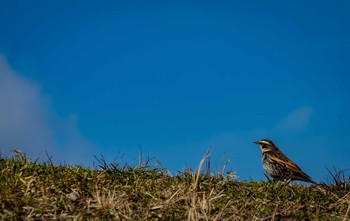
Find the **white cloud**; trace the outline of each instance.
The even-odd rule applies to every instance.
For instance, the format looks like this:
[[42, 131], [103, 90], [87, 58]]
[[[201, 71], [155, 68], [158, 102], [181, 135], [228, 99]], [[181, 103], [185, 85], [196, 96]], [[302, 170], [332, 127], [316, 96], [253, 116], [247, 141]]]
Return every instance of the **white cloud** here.
[[51, 155], [56, 162], [79, 163], [87, 163], [86, 158], [93, 158], [93, 153], [94, 145], [83, 136], [78, 129], [76, 116], [72, 115], [67, 118], [63, 118], [57, 115], [51, 105], [49, 96], [44, 95], [38, 84], [22, 77], [11, 68], [4, 57], [0, 55], [0, 145], [1, 151], [8, 155], [8, 150], [17, 148], [34, 158], [38, 157], [45, 158], [45, 150]]
[[295, 110], [290, 113], [277, 124], [275, 130], [279, 131], [290, 132], [296, 132], [301, 131], [306, 129], [309, 124], [311, 115], [312, 112], [310, 107], [305, 106], [299, 108]]

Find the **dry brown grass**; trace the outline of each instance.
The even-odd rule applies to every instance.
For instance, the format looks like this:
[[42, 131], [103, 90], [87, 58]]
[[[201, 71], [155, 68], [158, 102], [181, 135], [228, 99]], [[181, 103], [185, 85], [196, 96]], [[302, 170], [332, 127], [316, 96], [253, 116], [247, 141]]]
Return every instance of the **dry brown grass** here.
[[203, 157], [197, 170], [193, 171], [189, 169], [182, 172], [175, 176], [170, 176], [166, 169], [151, 165], [151, 160], [134, 166], [121, 166], [117, 164], [108, 164], [104, 159], [100, 159], [100, 168], [89, 169], [78, 166], [55, 166], [49, 161], [45, 163], [31, 162], [23, 155], [9, 158], [0, 159], [0, 220], [136, 220], [349, 220], [350, 214], [350, 191], [349, 179], [344, 176], [345, 172], [331, 173], [333, 180], [331, 184], [318, 186], [288, 185], [267, 181], [238, 182], [233, 179], [232, 173], [224, 175], [220, 173], [215, 175], [209, 173], [207, 159], [208, 153]]

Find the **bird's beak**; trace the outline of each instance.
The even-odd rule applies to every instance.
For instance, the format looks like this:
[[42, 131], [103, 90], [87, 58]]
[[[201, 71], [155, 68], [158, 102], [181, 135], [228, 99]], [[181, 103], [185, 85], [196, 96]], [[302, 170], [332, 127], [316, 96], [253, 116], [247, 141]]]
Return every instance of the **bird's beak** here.
[[259, 145], [259, 141], [256, 141], [252, 142]]

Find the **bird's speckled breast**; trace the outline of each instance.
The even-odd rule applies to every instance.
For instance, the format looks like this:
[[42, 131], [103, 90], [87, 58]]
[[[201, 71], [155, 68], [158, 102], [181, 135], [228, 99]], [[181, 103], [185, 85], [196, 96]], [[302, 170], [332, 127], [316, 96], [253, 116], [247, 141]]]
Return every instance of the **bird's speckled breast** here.
[[274, 168], [278, 165], [276, 165], [269, 159], [271, 158], [269, 158], [267, 153], [264, 153], [262, 156], [262, 161], [263, 167], [267, 173], [269, 175], [274, 178], [278, 178], [281, 174], [279, 172], [279, 168]]

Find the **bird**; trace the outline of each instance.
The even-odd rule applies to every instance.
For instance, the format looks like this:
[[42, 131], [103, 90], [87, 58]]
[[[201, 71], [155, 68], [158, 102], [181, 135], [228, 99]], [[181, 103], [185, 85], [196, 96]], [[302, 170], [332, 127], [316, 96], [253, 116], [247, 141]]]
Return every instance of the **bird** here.
[[262, 161], [263, 167], [269, 176], [271, 176], [274, 180], [281, 181], [285, 181], [287, 185], [290, 181], [297, 180], [308, 182], [314, 184], [318, 184], [312, 180], [309, 175], [302, 171], [299, 166], [289, 159], [271, 140], [267, 139], [263, 139], [253, 142], [259, 146], [262, 152]]

